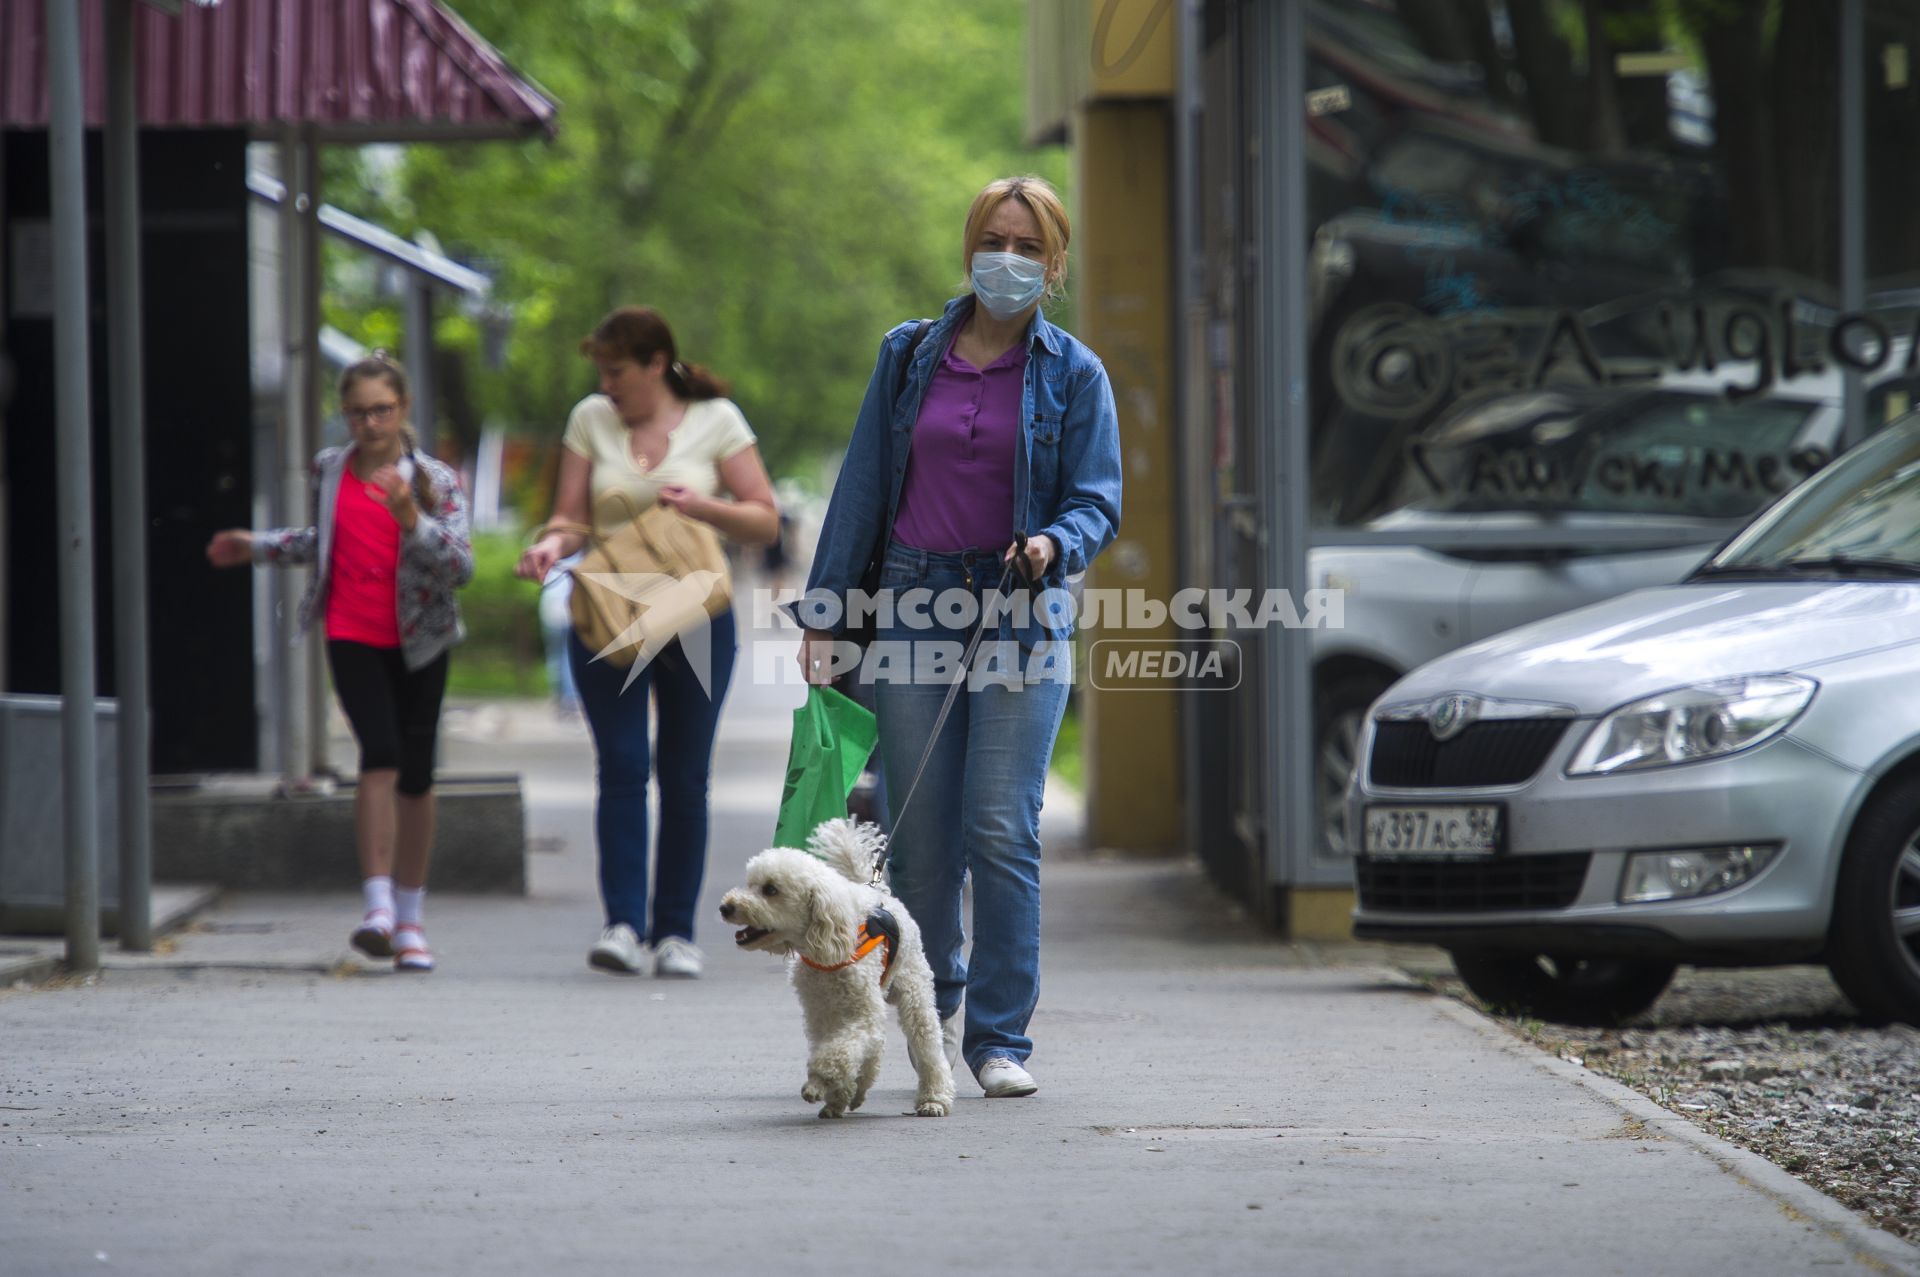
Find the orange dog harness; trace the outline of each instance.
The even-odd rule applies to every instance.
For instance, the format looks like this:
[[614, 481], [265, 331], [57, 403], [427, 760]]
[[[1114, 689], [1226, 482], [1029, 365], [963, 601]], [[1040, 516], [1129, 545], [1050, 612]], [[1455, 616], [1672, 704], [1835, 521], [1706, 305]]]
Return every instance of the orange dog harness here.
[[877, 948], [884, 949], [882, 975], [883, 981], [890, 975], [899, 933], [897, 922], [886, 909], [876, 907], [856, 931], [856, 943], [852, 957], [838, 964], [821, 964], [801, 954], [799, 959], [812, 969], [827, 972], [845, 969], [862, 960]]

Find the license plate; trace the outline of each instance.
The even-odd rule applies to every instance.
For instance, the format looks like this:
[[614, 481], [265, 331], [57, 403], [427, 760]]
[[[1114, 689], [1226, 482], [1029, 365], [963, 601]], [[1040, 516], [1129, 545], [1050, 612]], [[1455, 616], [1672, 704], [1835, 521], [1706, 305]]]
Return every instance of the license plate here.
[[1499, 848], [1501, 809], [1497, 804], [1456, 805], [1372, 805], [1365, 808], [1363, 847], [1365, 854], [1372, 856], [1490, 856]]

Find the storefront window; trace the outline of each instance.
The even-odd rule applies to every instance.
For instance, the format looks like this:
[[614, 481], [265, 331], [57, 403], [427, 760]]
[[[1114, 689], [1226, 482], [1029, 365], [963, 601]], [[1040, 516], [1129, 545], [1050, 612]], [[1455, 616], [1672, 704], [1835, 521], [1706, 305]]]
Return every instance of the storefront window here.
[[[1686, 6], [1631, 0], [1313, 0], [1307, 27], [1313, 514], [1320, 525], [1364, 526], [1403, 512], [1576, 511], [1740, 520], [1910, 400], [1893, 382], [1910, 374], [1913, 316], [1920, 308], [1920, 143], [1911, 123], [1920, 102], [1905, 50], [1920, 47], [1920, 18], [1909, 5], [1868, 5], [1868, 209], [1841, 207], [1839, 6], [1819, 0]], [[1862, 217], [1869, 233], [1869, 299], [1851, 311], [1844, 305], [1840, 267], [1843, 217]], [[1875, 420], [1848, 434], [1839, 420], [1851, 368], [1874, 394]], [[1546, 469], [1551, 483], [1494, 483]]]

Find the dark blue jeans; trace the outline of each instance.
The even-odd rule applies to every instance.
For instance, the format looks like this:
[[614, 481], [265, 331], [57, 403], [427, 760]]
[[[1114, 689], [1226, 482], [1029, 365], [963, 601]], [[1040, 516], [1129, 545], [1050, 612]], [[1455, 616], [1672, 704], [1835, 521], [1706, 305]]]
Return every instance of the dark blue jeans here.
[[[671, 936], [692, 940], [696, 904], [704, 873], [709, 817], [709, 784], [714, 741], [737, 650], [735, 618], [730, 610], [713, 619], [708, 630], [690, 633], [661, 652], [626, 686], [630, 669], [592, 660], [592, 653], [570, 632], [567, 652], [596, 749], [598, 789], [595, 812], [601, 890], [608, 924], [626, 923], [646, 942], [656, 944]], [[648, 780], [656, 771], [660, 795], [660, 824], [651, 919], [648, 913]], [[710, 644], [711, 662], [705, 687], [681, 644]], [[657, 750], [649, 738], [649, 701], [657, 702]]]

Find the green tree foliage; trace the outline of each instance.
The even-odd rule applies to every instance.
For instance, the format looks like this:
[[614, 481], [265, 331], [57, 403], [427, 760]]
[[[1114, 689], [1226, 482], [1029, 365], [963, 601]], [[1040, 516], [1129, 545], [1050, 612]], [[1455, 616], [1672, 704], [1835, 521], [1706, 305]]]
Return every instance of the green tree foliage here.
[[547, 142], [410, 148], [381, 219], [394, 226], [431, 229], [450, 253], [490, 271], [513, 320], [503, 368], [484, 367], [482, 330], [459, 314], [442, 318], [440, 340], [467, 349], [478, 413], [528, 435], [556, 439], [570, 405], [593, 386], [592, 368], [578, 353], [579, 338], [615, 304], [653, 304], [673, 324], [681, 355], [730, 380], [776, 475], [843, 443], [868, 378], [881, 332], [901, 319], [934, 313], [961, 283], [960, 228], [969, 199], [986, 180], [1009, 172], [1038, 171], [1059, 182], [1065, 154], [1024, 148], [1025, 0], [839, 0], [818, 4], [753, 0], [460, 0], [466, 21], [560, 102], [558, 138]]

